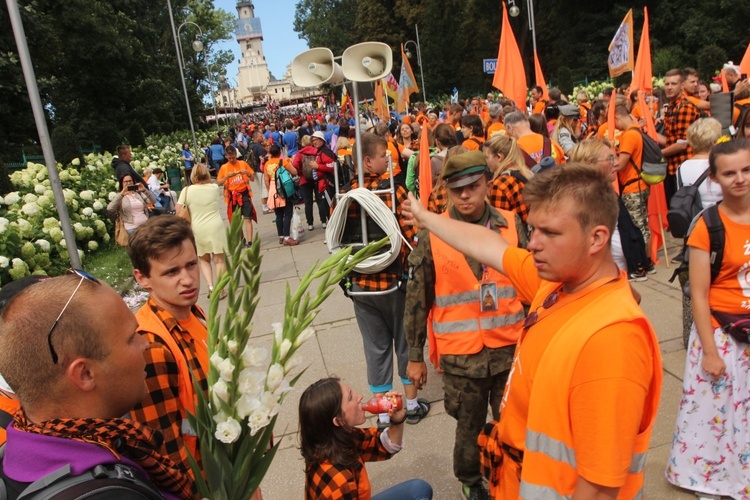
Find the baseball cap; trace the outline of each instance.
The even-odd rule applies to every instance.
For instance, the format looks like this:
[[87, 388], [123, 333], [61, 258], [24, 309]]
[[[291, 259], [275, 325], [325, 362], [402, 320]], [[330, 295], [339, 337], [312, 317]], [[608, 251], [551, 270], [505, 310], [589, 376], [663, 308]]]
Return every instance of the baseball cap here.
[[442, 178], [445, 180], [447, 188], [456, 188], [468, 185], [476, 181], [490, 172], [484, 153], [477, 151], [471, 151], [449, 158], [445, 163], [442, 173]]
[[317, 138], [322, 140], [325, 141], [325, 136], [323, 132], [319, 131], [315, 131], [312, 135], [313, 138]]

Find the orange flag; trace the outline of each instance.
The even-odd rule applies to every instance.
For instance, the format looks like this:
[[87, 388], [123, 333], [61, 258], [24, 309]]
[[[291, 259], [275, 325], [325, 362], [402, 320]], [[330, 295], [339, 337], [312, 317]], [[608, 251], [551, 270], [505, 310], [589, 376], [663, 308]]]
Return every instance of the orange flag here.
[[614, 146], [615, 133], [616, 127], [616, 92], [613, 92], [610, 100], [608, 105], [607, 126], [607, 136], [610, 143]]
[[430, 194], [432, 190], [432, 172], [429, 147], [429, 136], [428, 127], [423, 126], [420, 133], [419, 166], [419, 198], [425, 208], [427, 208]]
[[534, 51], [535, 77], [536, 85], [541, 87], [543, 91], [543, 99], [549, 100], [548, 88], [542, 72], [540, 63], [538, 57], [537, 53], [538, 52]]
[[648, 12], [646, 7], [644, 7], [644, 21], [634, 70], [631, 85], [631, 91], [639, 89], [644, 92], [648, 92], [652, 90], [652, 64], [650, 43], [649, 30], [649, 25]]
[[514, 102], [519, 110], [526, 110], [527, 84], [523, 62], [517, 43], [508, 19], [506, 2], [501, 2], [503, 10], [503, 15], [497, 63], [492, 85], [501, 91]]
[[612, 41], [609, 46], [609, 51], [608, 64], [610, 77], [615, 77], [627, 71], [633, 70], [634, 66], [634, 52], [633, 47], [634, 43], [633, 34], [633, 24], [632, 9], [630, 9], [618, 29]]
[[724, 69], [722, 68], [720, 75], [720, 77], [722, 88], [722, 92], [727, 93], [729, 92], [729, 87], [726, 78]]
[[375, 88], [374, 95], [375, 93], [374, 106], [374, 112], [383, 122], [387, 122], [389, 119], [389, 111], [385, 89], [382, 78], [375, 82]]
[[399, 113], [404, 113], [408, 112], [409, 100], [410, 95], [419, 91], [414, 74], [404, 50], [404, 44], [401, 45], [402, 64], [399, 82], [397, 107]]
[[742, 60], [739, 65], [741, 74], [746, 74], [750, 75], [750, 45], [749, 43]]

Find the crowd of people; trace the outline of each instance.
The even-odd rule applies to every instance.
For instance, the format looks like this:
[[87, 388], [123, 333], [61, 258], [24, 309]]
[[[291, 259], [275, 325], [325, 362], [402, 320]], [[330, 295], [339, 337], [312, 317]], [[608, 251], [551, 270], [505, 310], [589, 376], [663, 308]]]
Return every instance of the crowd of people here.
[[[120, 187], [107, 209], [120, 224], [136, 281], [150, 296], [134, 315], [110, 286], [78, 269], [58, 278], [30, 277], [0, 290], [0, 416], [6, 415], [0, 484], [16, 499], [27, 487], [73, 479], [96, 488], [96, 477], [131, 477], [129, 484], [149, 498], [196, 498], [188, 453], [201, 457], [195, 433], [186, 416], [195, 409], [195, 390], [207, 391], [208, 351], [205, 313], [197, 304], [201, 274], [210, 290], [227, 267], [222, 198], [229, 217], [242, 216], [245, 241], [250, 246], [257, 216], [252, 185], [258, 180], [263, 215], [274, 216], [280, 245], [297, 246], [290, 229], [295, 203], [302, 203], [308, 232], [315, 229], [314, 204], [323, 229], [334, 220], [338, 197], [361, 187], [376, 193], [401, 232], [390, 263], [373, 270], [355, 270], [341, 285], [352, 304], [363, 345], [367, 380], [372, 395], [403, 395], [403, 406], [378, 413], [374, 426], [364, 429], [363, 396], [337, 377], [318, 380], [304, 391], [299, 404], [299, 445], [305, 465], [305, 498], [429, 499], [433, 494], [430, 484], [417, 478], [374, 493], [365, 462], [389, 459], [404, 447], [405, 424], [417, 425], [428, 416], [432, 405], [418, 395], [428, 382], [428, 360], [441, 372], [446, 413], [456, 420], [452, 468], [464, 498], [635, 498], [643, 495], [645, 459], [661, 396], [662, 368], [658, 341], [631, 281], [643, 281], [655, 268], [649, 257], [648, 201], [653, 180], [643, 174], [648, 140], [643, 132], [651, 120], [658, 132], [655, 140], [668, 166], [664, 183], [667, 201], [686, 186], [697, 186], [702, 209], [680, 257], [689, 274], [688, 347], [683, 390], [666, 476], [668, 481], [706, 498], [750, 498], [749, 382], [747, 245], [750, 235], [750, 85], [730, 63], [724, 69], [737, 106], [725, 117], [710, 108], [710, 89], [691, 68], [667, 72], [664, 89], [640, 97], [625, 87], [568, 102], [558, 89], [531, 88], [527, 110], [496, 94], [430, 108], [420, 102], [409, 113], [387, 123], [365, 116], [358, 135], [351, 113], [327, 116], [320, 112], [250, 115], [196, 156], [183, 144], [183, 159], [191, 182], [176, 197], [157, 170], [134, 171], [129, 146], [121, 146], [112, 166]], [[362, 241], [361, 206], [352, 201], [345, 214], [342, 241]], [[371, 214], [365, 228], [370, 242], [388, 235]], [[429, 200], [417, 200], [423, 182], [431, 183]], [[294, 182], [291, 195], [280, 181], [283, 172]], [[106, 489], [91, 498], [112, 498]], [[394, 364], [401, 386], [394, 387]]]

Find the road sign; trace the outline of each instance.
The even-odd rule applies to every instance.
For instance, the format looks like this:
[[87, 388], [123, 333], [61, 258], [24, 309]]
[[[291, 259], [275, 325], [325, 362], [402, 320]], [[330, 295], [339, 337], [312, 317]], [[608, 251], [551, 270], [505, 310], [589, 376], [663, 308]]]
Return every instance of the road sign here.
[[494, 74], [495, 72], [496, 67], [497, 63], [497, 59], [496, 58], [494, 59], [483, 59], [483, 71], [488, 74]]

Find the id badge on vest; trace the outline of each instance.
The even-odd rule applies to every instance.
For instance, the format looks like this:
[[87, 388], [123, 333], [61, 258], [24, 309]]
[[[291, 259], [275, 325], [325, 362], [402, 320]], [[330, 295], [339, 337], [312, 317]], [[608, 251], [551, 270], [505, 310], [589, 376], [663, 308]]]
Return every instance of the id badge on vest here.
[[480, 287], [480, 308], [481, 312], [497, 311], [497, 283], [493, 281], [489, 281], [487, 275], [486, 270], [485, 272]]

